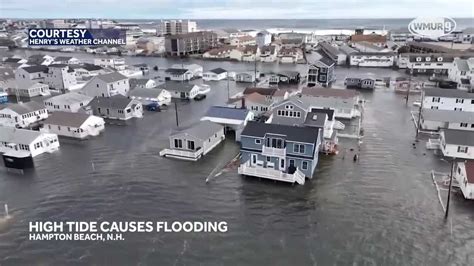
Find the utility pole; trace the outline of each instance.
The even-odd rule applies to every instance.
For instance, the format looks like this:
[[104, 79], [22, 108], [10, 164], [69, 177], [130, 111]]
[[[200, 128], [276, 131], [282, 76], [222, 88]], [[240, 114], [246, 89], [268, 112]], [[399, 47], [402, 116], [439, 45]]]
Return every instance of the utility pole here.
[[255, 53], [254, 68], [254, 76], [255, 74], [254, 87], [258, 86], [257, 85], [257, 66], [256, 55]]
[[422, 90], [421, 96], [422, 95], [420, 100], [420, 104], [418, 116], [418, 120], [416, 130], [416, 139], [418, 139], [419, 133], [421, 126], [420, 121], [421, 123], [421, 116], [423, 104], [424, 98], [424, 94]]
[[229, 73], [227, 70], [227, 91], [228, 101], [230, 98], [230, 86], [229, 81], [230, 83], [229, 78]]
[[179, 127], [179, 123], [178, 110], [176, 99], [174, 102], [175, 112], [176, 126]]
[[450, 201], [451, 190], [452, 186], [453, 173], [455, 158], [453, 158], [451, 162], [450, 180], [449, 184], [448, 193], [447, 202], [446, 206], [445, 217], [443, 218], [447, 219], [448, 217]]
[[413, 66], [412, 64], [410, 72], [409, 81], [406, 97], [406, 105], [408, 105], [410, 91], [412, 84], [412, 78], [413, 70]]

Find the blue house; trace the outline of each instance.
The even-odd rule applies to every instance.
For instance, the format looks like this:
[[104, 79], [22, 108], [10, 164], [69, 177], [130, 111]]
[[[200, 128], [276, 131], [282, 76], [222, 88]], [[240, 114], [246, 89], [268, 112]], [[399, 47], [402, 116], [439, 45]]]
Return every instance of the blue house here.
[[241, 162], [238, 170], [239, 174], [264, 178], [293, 183], [304, 184], [306, 177], [312, 178], [318, 162], [318, 153], [320, 148], [322, 135], [320, 128], [306, 127], [297, 127], [286, 125], [272, 124], [253, 122], [248, 122], [241, 135]]

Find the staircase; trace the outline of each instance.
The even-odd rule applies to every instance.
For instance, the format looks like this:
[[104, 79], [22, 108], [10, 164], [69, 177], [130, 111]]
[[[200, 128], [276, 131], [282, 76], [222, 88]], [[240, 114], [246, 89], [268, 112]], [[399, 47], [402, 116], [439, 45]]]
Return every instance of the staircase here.
[[334, 124], [334, 129], [339, 130], [344, 130], [345, 128], [345, 124], [341, 122], [336, 120]]

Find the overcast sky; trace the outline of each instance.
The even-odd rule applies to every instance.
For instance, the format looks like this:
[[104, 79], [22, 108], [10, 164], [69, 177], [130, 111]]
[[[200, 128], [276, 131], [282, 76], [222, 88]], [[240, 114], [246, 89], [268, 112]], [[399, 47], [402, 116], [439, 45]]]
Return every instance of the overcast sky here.
[[272, 0], [153, 0], [0, 0], [0, 17], [5, 18], [113, 18], [136, 19], [157, 19], [180, 18], [203, 19], [315, 19], [338, 18], [411, 18], [423, 16], [474, 17], [474, 1], [470, 0], [352, 0]]

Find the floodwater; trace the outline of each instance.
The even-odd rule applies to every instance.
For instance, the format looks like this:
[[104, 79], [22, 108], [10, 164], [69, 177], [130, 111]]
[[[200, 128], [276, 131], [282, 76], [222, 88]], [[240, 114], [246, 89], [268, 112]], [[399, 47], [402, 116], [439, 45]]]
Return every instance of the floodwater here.
[[[303, 186], [282, 184], [238, 175], [236, 169], [227, 170], [205, 182], [209, 174], [233, 158], [238, 152], [238, 145], [229, 139], [197, 163], [161, 158], [157, 153], [168, 144], [167, 135], [176, 128], [174, 109], [158, 113], [146, 113], [143, 119], [134, 120], [126, 126], [108, 125], [103, 135], [87, 141], [63, 140], [59, 152], [35, 157], [36, 169], [22, 176], [0, 170], [0, 203], [9, 203], [11, 218], [6, 230], [0, 231], [0, 265], [273, 265], [474, 265], [474, 204], [453, 193], [449, 219], [446, 221], [430, 176], [431, 169], [447, 172], [450, 165], [424, 149], [423, 140], [414, 147], [415, 131], [410, 116], [411, 104], [406, 106], [403, 97], [383, 89], [363, 94], [367, 101], [363, 124], [365, 136], [359, 150], [352, 140], [341, 140], [344, 152], [336, 156], [321, 156], [316, 175]], [[70, 221], [133, 221], [140, 220], [163, 221], [228, 221], [228, 233], [147, 233], [125, 234], [125, 240], [109, 242], [73, 241], [28, 241], [28, 222], [37, 220]], [[211, 83], [212, 91], [205, 100], [179, 104], [179, 126], [190, 125], [198, 120], [211, 105], [222, 103], [227, 99], [227, 81]], [[396, 76], [404, 74], [391, 70], [338, 68], [336, 73], [340, 84], [345, 76], [370, 72], [382, 76]], [[198, 61], [208, 69], [218, 66], [234, 70], [253, 69], [253, 64]], [[165, 59], [127, 58], [138, 62], [156, 63], [165, 66], [171, 63]], [[293, 69], [294, 65], [277, 66], [264, 64], [265, 69]], [[357, 151], [361, 159], [354, 164], [352, 157]], [[231, 83], [232, 93], [243, 88]]]

